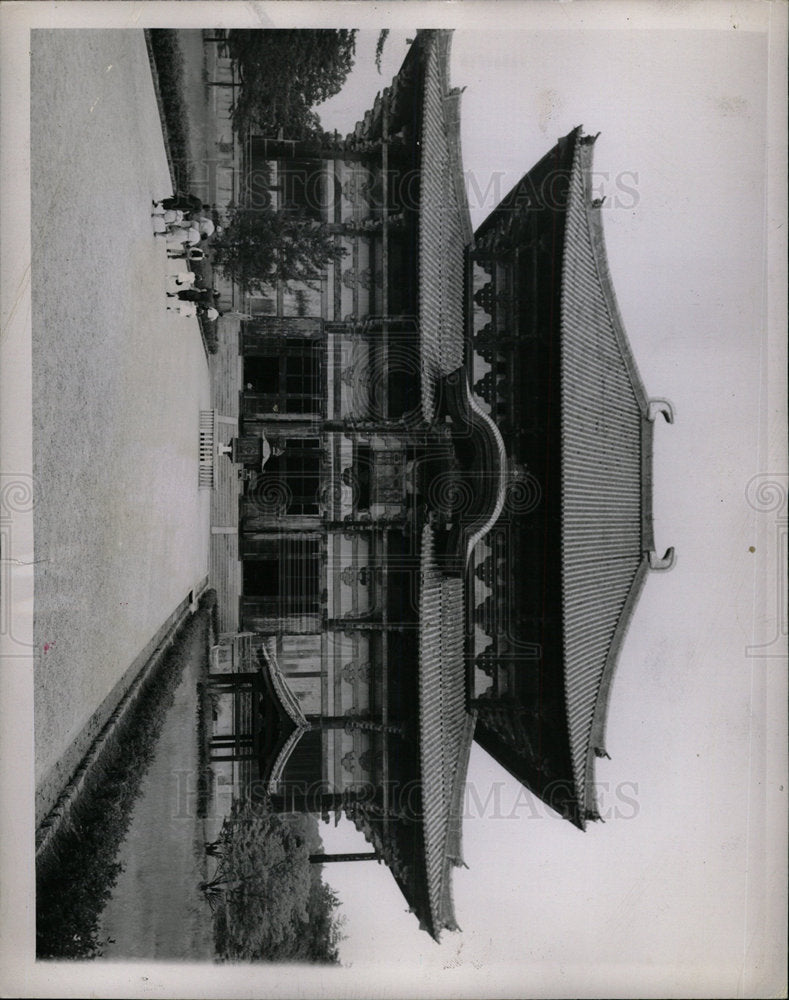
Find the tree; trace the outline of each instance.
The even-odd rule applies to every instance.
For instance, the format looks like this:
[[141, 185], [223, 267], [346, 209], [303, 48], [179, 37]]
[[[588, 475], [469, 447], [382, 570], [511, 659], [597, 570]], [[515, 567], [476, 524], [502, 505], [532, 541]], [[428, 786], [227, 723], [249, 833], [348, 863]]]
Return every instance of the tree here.
[[[341, 922], [336, 913], [339, 901], [331, 889], [322, 882], [320, 868], [309, 861], [310, 852], [319, 841], [315, 818], [283, 816], [272, 812], [263, 804], [235, 803], [220, 833], [220, 858], [214, 878], [200, 886], [214, 910], [215, 940], [218, 957], [228, 960], [244, 960], [337, 962]], [[316, 825], [312, 832], [304, 825], [309, 819]]]
[[228, 279], [236, 283], [248, 292], [259, 292], [278, 279], [283, 281], [300, 280], [310, 283], [318, 279], [329, 262], [343, 255], [344, 249], [335, 247], [333, 238], [324, 225], [297, 211], [277, 212], [270, 207], [255, 208], [236, 208], [221, 236], [213, 245], [215, 253], [214, 261]]
[[378, 73], [381, 74], [381, 62], [386, 41], [390, 32], [390, 29], [381, 29], [377, 40], [375, 54], [375, 63]]
[[340, 91], [354, 63], [356, 31], [327, 29], [239, 30], [227, 32], [227, 50], [235, 62], [241, 82], [240, 93], [233, 107], [233, 127], [239, 132], [253, 131], [275, 133], [281, 128], [287, 132], [287, 138], [304, 138], [320, 129], [320, 119], [312, 108]]

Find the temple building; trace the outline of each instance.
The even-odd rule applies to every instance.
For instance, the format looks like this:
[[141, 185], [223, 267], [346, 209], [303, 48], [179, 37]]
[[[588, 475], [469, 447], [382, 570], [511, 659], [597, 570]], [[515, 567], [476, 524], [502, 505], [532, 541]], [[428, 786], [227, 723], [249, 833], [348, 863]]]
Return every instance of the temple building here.
[[462, 863], [460, 830], [467, 764], [473, 738], [528, 788], [581, 827], [595, 812], [592, 790], [594, 754], [604, 752], [605, 705], [618, 649], [648, 567], [665, 567], [653, 550], [650, 501], [652, 421], [669, 404], [648, 401], [625, 338], [605, 262], [599, 207], [591, 201], [589, 174], [593, 143], [576, 129], [530, 171], [474, 234], [471, 229], [459, 147], [459, 93], [449, 85], [450, 31], [419, 31], [398, 74], [347, 139], [312, 143], [253, 137], [247, 147], [246, 198], [254, 200], [263, 184], [283, 212], [296, 205], [330, 227], [339, 253], [314, 287], [294, 282], [248, 298], [240, 342], [244, 390], [232, 457], [246, 469], [237, 540], [243, 572], [238, 667], [216, 666], [211, 679], [216, 693], [232, 694], [236, 706], [215, 735], [214, 764], [235, 767], [236, 780], [282, 809], [345, 815], [366, 835], [373, 857], [387, 864], [421, 926], [434, 936], [456, 927], [451, 890], [452, 867]]
[[505, 441], [509, 468], [518, 471], [504, 515], [474, 555], [472, 575], [486, 595], [469, 624], [483, 637], [468, 665], [470, 701], [478, 713], [475, 739], [528, 788], [580, 827], [598, 816], [594, 793], [594, 759], [605, 754], [604, 730], [608, 698], [618, 653], [648, 569], [667, 569], [673, 563], [673, 549], [660, 559], [654, 550], [652, 519], [652, 436], [656, 415], [674, 420], [668, 402], [648, 399], [625, 334], [607, 266], [602, 227], [603, 200], [593, 199], [591, 167], [595, 139], [577, 128], [564, 138], [513, 188], [475, 233], [468, 321], [477, 378], [472, 387], [496, 422]]

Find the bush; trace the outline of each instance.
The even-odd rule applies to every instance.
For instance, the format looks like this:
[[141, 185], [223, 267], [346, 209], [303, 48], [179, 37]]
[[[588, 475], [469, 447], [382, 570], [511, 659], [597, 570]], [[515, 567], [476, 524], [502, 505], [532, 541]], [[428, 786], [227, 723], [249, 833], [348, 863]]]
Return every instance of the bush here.
[[189, 114], [184, 89], [184, 59], [176, 31], [171, 29], [152, 29], [146, 31], [146, 37], [158, 77], [160, 106], [174, 173], [174, 185], [177, 190], [190, 190], [191, 170], [189, 148]]
[[36, 862], [36, 958], [71, 959], [95, 958], [101, 955], [101, 943], [98, 938], [99, 919], [123, 868], [116, 859], [131, 822], [132, 811], [144, 777], [152, 761], [167, 713], [171, 707], [188, 657], [206, 654], [211, 607], [216, 595], [212, 590], [202, 599], [200, 612], [184, 625], [156, 670], [147, 678], [135, 704], [110, 735], [79, 801], [74, 804], [70, 823]]

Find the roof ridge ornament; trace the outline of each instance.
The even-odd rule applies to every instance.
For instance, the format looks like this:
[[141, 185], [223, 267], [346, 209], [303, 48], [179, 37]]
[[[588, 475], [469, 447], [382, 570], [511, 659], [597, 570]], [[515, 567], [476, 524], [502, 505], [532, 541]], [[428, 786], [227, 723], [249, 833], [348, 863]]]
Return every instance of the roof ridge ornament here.
[[673, 406], [670, 401], [664, 398], [650, 398], [648, 402], [647, 418], [650, 422], [654, 422], [658, 414], [662, 413], [667, 423], [674, 424], [674, 411]]
[[673, 546], [667, 549], [662, 557], [659, 557], [654, 549], [649, 551], [648, 556], [649, 567], [653, 570], [664, 571], [672, 569], [676, 562], [675, 551]]

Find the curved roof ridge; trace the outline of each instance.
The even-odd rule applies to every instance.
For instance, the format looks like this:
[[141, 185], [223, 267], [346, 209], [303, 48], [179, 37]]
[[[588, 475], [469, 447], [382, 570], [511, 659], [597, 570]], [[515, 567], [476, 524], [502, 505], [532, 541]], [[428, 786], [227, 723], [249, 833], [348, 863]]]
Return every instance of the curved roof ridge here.
[[[594, 792], [595, 762], [598, 753], [605, 753], [605, 732], [613, 678], [619, 655], [630, 626], [640, 594], [643, 588], [649, 569], [648, 558], [645, 553], [638, 567], [623, 607], [610, 645], [601, 677], [594, 706], [585, 766], [585, 787], [587, 791], [586, 808], [592, 812], [596, 807]], [[582, 815], [581, 820], [584, 826], [584, 819]]]
[[421, 213], [418, 238], [419, 316], [421, 351], [421, 400], [424, 418], [431, 422], [435, 413], [435, 382], [462, 364], [465, 354], [463, 303], [465, 252], [472, 238], [466, 191], [462, 179], [457, 114], [458, 92], [450, 92], [448, 84], [448, 64], [451, 30], [441, 29], [420, 33], [423, 74], [421, 94], [420, 123], [421, 150], [419, 172]]
[[309, 724], [306, 719], [296, 698], [284, 678], [274, 655], [263, 644], [260, 648], [273, 687], [280, 700], [282, 706], [297, 727], [303, 729], [309, 728]]
[[448, 859], [456, 865], [463, 865], [462, 850], [462, 798], [466, 783], [466, 779], [477, 716], [475, 709], [467, 713], [464, 729], [461, 740], [460, 751], [452, 777], [450, 804], [449, 829], [447, 836], [447, 851]]
[[507, 472], [508, 468], [506, 447], [499, 429], [495, 422], [482, 408], [471, 390], [467, 376], [464, 380], [467, 397], [470, 408], [479, 418], [491, 435], [495, 443], [499, 458], [499, 479], [496, 503], [493, 510], [482, 527], [472, 534], [467, 544], [465, 563], [468, 564], [472, 551], [476, 546], [489, 532], [500, 516], [504, 506], [506, 495]]
[[460, 128], [460, 98], [464, 88], [451, 88], [450, 83], [450, 59], [454, 29], [444, 29], [438, 32], [437, 43], [439, 50], [439, 69], [442, 87], [445, 125], [447, 131], [448, 149], [450, 160], [449, 166], [455, 188], [464, 242], [466, 246], [471, 246], [474, 238], [467, 191], [463, 174], [462, 150]]
[[[562, 461], [562, 583], [565, 704], [579, 826], [597, 814], [593, 785], [595, 749], [602, 750], [601, 741], [615, 665], [645, 576], [646, 562], [643, 547], [643, 422], [648, 412], [648, 398], [622, 323], [606, 257], [599, 201], [592, 201], [591, 166], [595, 137], [583, 137], [580, 129], [575, 130], [568, 189], [562, 269], [562, 383], [570, 379], [567, 399], [562, 388], [562, 441], [572, 433], [576, 445]], [[596, 345], [594, 330], [606, 345], [611, 370], [599, 426], [588, 423], [590, 401], [580, 399], [576, 377], [586, 355]], [[595, 589], [588, 568], [591, 558], [598, 562], [608, 555], [615, 558], [620, 567], [603, 592]], [[588, 454], [597, 454], [605, 442], [616, 449], [618, 460], [612, 467], [575, 463], [579, 435]], [[603, 508], [616, 510], [617, 538], [590, 534], [589, 519], [601, 515]]]
[[277, 784], [280, 780], [285, 767], [296, 746], [299, 742], [303, 734], [307, 731], [307, 727], [298, 726], [291, 733], [281, 748], [272, 765], [270, 774], [268, 780], [268, 788], [269, 792], [273, 792]]
[[[597, 275], [605, 298], [616, 339], [642, 412], [647, 414], [649, 399], [628, 339], [609, 269], [602, 219], [601, 209], [604, 199], [593, 199], [592, 174], [593, 149], [598, 136], [583, 136], [580, 126], [577, 131], [572, 171], [578, 169], [581, 173], [585, 212]], [[572, 198], [572, 183], [569, 191]]]
[[[529, 179], [543, 170], [553, 168], [557, 150], [561, 144], [581, 136], [583, 132], [583, 125], [577, 125], [566, 136], [560, 137], [556, 144], [525, 172], [506, 192], [477, 227], [474, 235], [477, 241], [499, 222], [503, 213], [508, 211], [517, 204], [524, 191], [529, 185]], [[527, 196], [526, 203], [531, 200]]]
[[[420, 563], [423, 599], [420, 604], [419, 701], [419, 754], [422, 785], [423, 836], [428, 903], [434, 937], [438, 940], [441, 929], [456, 929], [450, 887], [446, 884], [450, 878], [446, 855], [446, 850], [449, 828], [448, 815], [440, 828], [428, 820], [427, 811], [440, 805], [442, 813], [447, 810], [447, 779], [444, 756], [445, 746], [442, 741], [442, 761], [436, 761], [435, 755], [427, 752], [431, 735], [442, 726], [445, 707], [444, 675], [447, 664], [442, 660], [431, 670], [426, 656], [425, 619], [429, 628], [442, 632], [445, 577], [441, 576], [435, 561], [434, 532], [429, 523], [423, 526]], [[440, 789], [432, 789], [432, 779], [435, 773], [430, 767], [440, 764]], [[438, 885], [433, 874], [437, 870], [440, 874]], [[439, 640], [444, 654], [444, 635]]]

